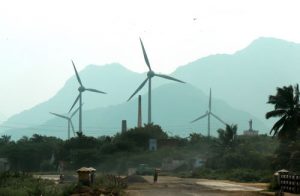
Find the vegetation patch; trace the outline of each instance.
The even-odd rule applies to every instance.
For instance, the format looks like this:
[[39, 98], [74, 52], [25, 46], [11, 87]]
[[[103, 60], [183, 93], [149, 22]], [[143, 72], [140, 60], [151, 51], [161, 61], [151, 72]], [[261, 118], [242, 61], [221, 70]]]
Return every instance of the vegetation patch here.
[[0, 195], [11, 196], [34, 196], [47, 195], [52, 196], [61, 195], [63, 194], [60, 188], [53, 183], [52, 181], [35, 178], [31, 175], [26, 173], [14, 172], [5, 172], [0, 174]]

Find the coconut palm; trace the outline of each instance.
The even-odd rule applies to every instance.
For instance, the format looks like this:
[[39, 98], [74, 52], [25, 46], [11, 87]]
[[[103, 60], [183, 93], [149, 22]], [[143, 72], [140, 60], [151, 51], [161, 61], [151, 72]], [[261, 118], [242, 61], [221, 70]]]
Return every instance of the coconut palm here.
[[300, 124], [300, 116], [299, 93], [299, 88], [298, 83], [294, 88], [292, 85], [288, 86], [283, 86], [282, 88], [278, 87], [276, 95], [270, 95], [267, 103], [274, 105], [274, 110], [266, 113], [266, 118], [268, 119], [274, 117], [280, 118], [273, 126], [270, 132], [273, 136], [277, 136], [281, 139], [295, 139], [296, 134]]
[[11, 142], [11, 136], [6, 135], [2, 135], [0, 139], [0, 144], [7, 144]]
[[237, 125], [230, 125], [226, 124], [226, 128], [225, 129], [221, 129], [217, 130], [217, 131], [219, 135], [219, 146], [223, 148], [232, 148], [234, 145], [236, 137], [237, 131]]

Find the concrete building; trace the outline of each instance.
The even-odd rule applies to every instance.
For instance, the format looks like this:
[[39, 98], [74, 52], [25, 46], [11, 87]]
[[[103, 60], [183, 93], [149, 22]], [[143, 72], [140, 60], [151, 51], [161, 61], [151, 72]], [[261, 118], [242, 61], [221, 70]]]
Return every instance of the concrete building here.
[[0, 172], [7, 171], [11, 168], [10, 167], [9, 162], [7, 158], [0, 158]]

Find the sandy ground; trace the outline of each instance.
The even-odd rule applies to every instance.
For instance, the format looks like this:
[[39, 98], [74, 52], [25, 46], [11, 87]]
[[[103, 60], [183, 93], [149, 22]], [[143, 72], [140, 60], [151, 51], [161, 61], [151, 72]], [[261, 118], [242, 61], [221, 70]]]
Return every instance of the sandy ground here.
[[129, 196], [179, 196], [222, 196], [257, 196], [264, 195], [258, 192], [266, 188], [266, 184], [254, 184], [238, 183], [227, 181], [214, 180], [196, 179], [181, 178], [165, 176], [160, 176], [158, 183], [155, 184], [152, 182], [153, 178], [152, 176], [147, 176], [143, 177], [149, 182], [145, 183], [134, 184], [130, 185], [127, 191]]
[[[241, 183], [223, 180], [194, 179], [173, 177], [169, 176], [160, 176], [158, 181], [155, 185], [153, 182], [153, 176], [144, 176], [144, 178], [148, 183], [140, 183], [130, 184], [126, 191], [128, 196], [253, 196], [270, 195], [274, 195], [274, 192], [264, 192], [262, 193], [259, 191], [267, 189], [267, 183]], [[34, 175], [35, 177], [45, 179], [52, 180], [58, 183], [59, 179], [59, 175]], [[296, 196], [296, 194], [286, 193], [285, 192], [285, 196]], [[73, 175], [74, 179], [72, 180], [76, 179]]]
[[[241, 183], [223, 180], [194, 179], [173, 177], [169, 176], [160, 176], [156, 184], [153, 183], [153, 176], [143, 176], [147, 183], [139, 183], [131, 184], [126, 191], [128, 196], [253, 196], [270, 195], [274, 195], [274, 192], [264, 192], [262, 193], [259, 191], [267, 189], [267, 183]], [[52, 180], [58, 182], [59, 180], [59, 175], [34, 175], [35, 177], [45, 179]], [[285, 196], [296, 196], [296, 194], [286, 193], [285, 192]], [[74, 180], [78, 179], [73, 175]]]

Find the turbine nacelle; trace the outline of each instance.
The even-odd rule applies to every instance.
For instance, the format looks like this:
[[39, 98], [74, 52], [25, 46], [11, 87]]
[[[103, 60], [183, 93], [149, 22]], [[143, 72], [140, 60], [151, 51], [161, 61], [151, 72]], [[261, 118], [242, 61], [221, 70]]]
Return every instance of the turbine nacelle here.
[[84, 86], [80, 86], [78, 89], [79, 92], [84, 92], [86, 90]]
[[155, 72], [151, 70], [149, 72], [148, 70], [147, 77], [150, 78], [151, 78], [155, 76]]

